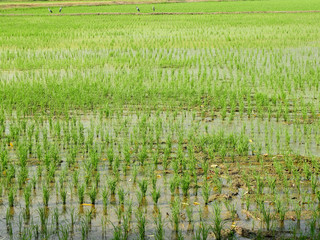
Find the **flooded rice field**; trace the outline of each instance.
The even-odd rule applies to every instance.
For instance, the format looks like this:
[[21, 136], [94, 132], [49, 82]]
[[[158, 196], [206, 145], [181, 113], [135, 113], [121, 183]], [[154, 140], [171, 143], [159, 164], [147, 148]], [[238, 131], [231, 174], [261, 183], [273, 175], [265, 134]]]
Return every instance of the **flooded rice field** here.
[[237, 113], [231, 118], [228, 113], [224, 121], [221, 116], [197, 110], [165, 111], [153, 111], [149, 110], [131, 111], [127, 109], [113, 110], [110, 106], [109, 111], [72, 113], [66, 117], [56, 117], [50, 114], [30, 117], [12, 113], [2, 113], [0, 121], [1, 152], [0, 209], [2, 216], [0, 227], [0, 237], [16, 239], [212, 239], [250, 239], [254, 238], [289, 239], [296, 237], [315, 238], [318, 234], [320, 192], [318, 188], [320, 145], [319, 122], [312, 119], [297, 121], [246, 115], [241, 116]]

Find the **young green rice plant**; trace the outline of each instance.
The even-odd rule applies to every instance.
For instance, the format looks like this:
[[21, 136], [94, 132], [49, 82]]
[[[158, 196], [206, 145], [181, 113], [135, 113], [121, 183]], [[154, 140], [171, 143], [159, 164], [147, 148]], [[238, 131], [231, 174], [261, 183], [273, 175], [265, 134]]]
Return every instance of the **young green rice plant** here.
[[153, 173], [151, 173], [151, 178], [152, 186], [153, 190], [156, 189], [157, 181], [157, 175]]
[[84, 217], [89, 226], [90, 227], [91, 227], [91, 223], [94, 212], [94, 210], [93, 209], [85, 211], [85, 213]]
[[116, 215], [118, 220], [118, 224], [122, 224], [121, 223], [123, 212], [123, 206], [117, 205], [119, 206], [115, 209], [115, 213]]
[[317, 221], [318, 215], [316, 211], [313, 214], [312, 218], [309, 223], [310, 227], [310, 235], [311, 239], [314, 239], [316, 235], [316, 231]]
[[224, 224], [224, 223], [221, 217], [221, 210], [219, 205], [217, 204], [215, 204], [214, 207], [214, 211], [213, 226], [212, 224], [211, 229], [214, 235], [217, 240], [221, 240], [222, 238], [222, 232]]
[[78, 189], [77, 193], [78, 193], [79, 204], [83, 204], [84, 200], [85, 186], [83, 183]]
[[278, 195], [275, 197], [274, 203], [275, 205], [275, 209], [277, 213], [279, 213], [281, 208], [282, 208], [283, 204], [282, 206], [282, 201]]
[[87, 219], [83, 218], [80, 222], [81, 235], [81, 239], [83, 240], [87, 239], [87, 235], [88, 237], [90, 227], [88, 221], [87, 223]]
[[183, 191], [184, 196], [188, 196], [188, 195], [190, 184], [191, 181], [189, 172], [185, 172], [185, 173], [182, 178], [181, 181], [182, 193]]
[[122, 239], [128, 239], [129, 235], [130, 227], [130, 223], [131, 217], [125, 214], [123, 216], [122, 226], [123, 228], [123, 234], [124, 238]]
[[18, 230], [20, 236], [22, 234], [22, 230], [23, 222], [22, 212], [20, 212], [18, 219]]
[[207, 177], [209, 165], [209, 162], [208, 161], [204, 161], [202, 165], [204, 177], [206, 180]]
[[303, 171], [305, 175], [306, 179], [310, 180], [310, 178], [312, 174], [312, 172], [311, 172], [309, 164], [308, 164], [305, 162], [304, 161], [303, 167]]
[[13, 220], [13, 216], [11, 212], [10, 208], [7, 208], [6, 213], [6, 224], [7, 228], [11, 225], [12, 228], [11, 221]]
[[43, 184], [42, 189], [43, 198], [43, 202], [44, 206], [46, 206], [47, 207], [49, 202], [50, 194], [50, 189], [48, 185], [47, 184]]
[[258, 174], [256, 177], [256, 194], [259, 195], [263, 194], [264, 182]]
[[70, 211], [70, 222], [71, 228], [71, 232], [72, 234], [74, 230], [75, 218], [75, 211], [73, 207], [72, 207]]
[[311, 177], [311, 185], [312, 193], [315, 194], [316, 193], [317, 181], [318, 183], [317, 179], [317, 175], [313, 174]]
[[141, 240], [145, 239], [145, 233], [146, 223], [146, 219], [143, 213], [143, 212], [138, 210], [136, 214], [137, 223], [138, 225], [139, 239], [141, 239]]
[[11, 222], [7, 224], [7, 232], [11, 239], [13, 236], [13, 231], [12, 222]]
[[60, 228], [58, 234], [58, 239], [61, 240], [68, 240], [69, 238], [69, 232], [70, 226], [67, 224], [68, 225], [64, 225], [60, 226]]
[[48, 230], [47, 229], [47, 217], [48, 217], [45, 209], [43, 208], [38, 208], [38, 211], [37, 209], [39, 216], [41, 229], [40, 227], [41, 231], [41, 232], [43, 235], [47, 235], [46, 234]]
[[138, 155], [138, 158], [140, 162], [141, 166], [144, 166], [144, 164], [148, 156], [146, 147], [144, 145]]
[[224, 202], [227, 209], [231, 214], [232, 221], [234, 222], [237, 215], [237, 212], [234, 204], [232, 204], [227, 200]]
[[55, 208], [53, 212], [53, 222], [55, 223], [56, 227], [56, 231], [58, 231], [59, 227], [59, 212], [58, 208]]
[[148, 183], [147, 179], [144, 179], [142, 180], [138, 183], [139, 185], [142, 197], [143, 199], [146, 195], [148, 185]]
[[14, 188], [10, 188], [8, 195], [8, 199], [9, 207], [14, 207], [14, 201], [16, 193], [16, 190]]
[[32, 188], [31, 184], [29, 184], [25, 187], [24, 192], [24, 197], [26, 208], [27, 209], [29, 209], [30, 205], [31, 189]]
[[126, 194], [123, 188], [121, 186], [118, 190], [118, 193], [119, 203], [121, 205], [125, 204], [124, 203], [125, 196]]
[[115, 194], [115, 192], [117, 184], [117, 180], [114, 178], [108, 178], [107, 182], [110, 193], [110, 194], [114, 196]]
[[133, 175], [133, 183], [136, 183], [138, 171], [138, 168], [136, 164], [133, 164], [132, 177]]
[[272, 217], [270, 209], [266, 209], [265, 206], [264, 202], [262, 201], [260, 204], [260, 211], [263, 217], [264, 223], [265, 221], [267, 231], [269, 231], [270, 230]]
[[301, 206], [297, 201], [294, 205], [294, 210], [296, 215], [297, 221], [300, 221], [301, 220], [301, 216], [302, 208]]
[[172, 167], [175, 175], [176, 174], [177, 175], [179, 171], [179, 166], [180, 168], [179, 164], [179, 160], [175, 158], [174, 160], [173, 158], [172, 165]]
[[107, 190], [108, 189], [104, 188], [102, 194], [103, 205], [104, 211], [106, 214], [108, 203], [108, 195], [109, 195]]
[[97, 189], [95, 185], [93, 185], [89, 191], [89, 195], [91, 202], [92, 205], [95, 205], [96, 198], [98, 193]]
[[213, 178], [213, 181], [217, 190], [218, 193], [221, 194], [223, 185], [221, 180], [218, 176], [217, 174], [216, 177]]
[[205, 181], [205, 182], [202, 186], [202, 194], [204, 201], [206, 205], [209, 203], [209, 198], [211, 191], [211, 189], [207, 181]]
[[318, 204], [320, 204], [320, 191], [319, 189], [316, 193], [317, 198], [318, 200]]
[[94, 179], [95, 187], [98, 188], [100, 180], [100, 174], [101, 173], [97, 172], [96, 171]]
[[250, 196], [251, 195], [247, 194], [245, 200], [246, 198], [246, 203], [245, 201], [246, 206], [246, 210], [249, 211], [250, 207], [250, 202], [251, 204], [250, 200]]
[[114, 165], [112, 165], [114, 158], [114, 151], [112, 147], [109, 147], [107, 151], [107, 158], [109, 162], [109, 166], [110, 168]]
[[112, 222], [113, 228], [113, 239], [116, 240], [121, 240], [125, 239], [123, 235], [122, 229], [120, 225], [116, 226], [115, 225], [114, 226]]
[[211, 229], [209, 225], [203, 221], [202, 217], [200, 220], [200, 225], [198, 231], [195, 232], [197, 233], [195, 233], [197, 237], [195, 238], [197, 239], [204, 240], [208, 239], [209, 235]]
[[272, 194], [275, 194], [276, 180], [276, 178], [272, 177], [268, 177], [267, 179], [269, 187], [271, 190]]
[[28, 171], [26, 167], [24, 166], [25, 167], [21, 167], [21, 168], [18, 175], [18, 186], [19, 190], [21, 190], [25, 183], [27, 178], [28, 178]]
[[64, 186], [63, 186], [61, 187], [60, 188], [60, 194], [63, 206], [64, 205], [66, 204], [66, 198], [67, 194], [66, 190]]
[[180, 216], [180, 201], [177, 197], [173, 202], [171, 208], [171, 221], [173, 226], [173, 230], [174, 229], [176, 233], [179, 232]]
[[152, 195], [152, 199], [153, 199], [155, 205], [159, 204], [158, 203], [158, 201], [160, 197], [160, 189], [156, 190], [158, 189], [153, 189]]
[[287, 208], [283, 205], [282, 205], [279, 210], [279, 219], [281, 223], [283, 223], [285, 219], [286, 211], [287, 213]]
[[193, 171], [192, 173], [193, 177], [194, 189], [194, 193], [197, 197], [198, 193], [198, 189], [199, 187], [198, 182], [198, 178], [196, 169], [191, 170]]
[[165, 235], [164, 234], [165, 232], [163, 226], [163, 222], [161, 212], [159, 211], [155, 220], [156, 229], [155, 230], [155, 239], [157, 240], [161, 240], [165, 239]]
[[169, 166], [169, 160], [168, 160], [171, 150], [167, 148], [164, 150], [163, 160], [162, 163], [164, 170], [167, 170]]
[[186, 213], [188, 218], [189, 223], [192, 223], [193, 221], [193, 210], [192, 205], [188, 204], [190, 205], [187, 205], [186, 209]]
[[174, 195], [179, 183], [179, 179], [177, 175], [174, 175], [173, 179], [172, 177], [169, 184], [171, 195]]

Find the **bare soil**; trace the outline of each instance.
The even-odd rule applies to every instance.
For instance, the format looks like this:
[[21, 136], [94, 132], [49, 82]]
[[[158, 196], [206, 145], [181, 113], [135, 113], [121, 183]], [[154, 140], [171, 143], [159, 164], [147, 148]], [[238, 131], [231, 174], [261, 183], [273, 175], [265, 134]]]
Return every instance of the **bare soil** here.
[[[73, 6], [98, 6], [111, 5], [142, 4], [146, 4], [167, 3], [174, 3], [195, 2], [209, 2], [206, 0], [186, 0], [180, 1], [172, 0], [174, 1], [169, 0], [147, 1], [142, 1], [136, 0], [138, 1], [105, 1], [101, 2], [101, 1], [90, 2], [86, 1], [80, 2], [79, 1], [69, 2], [54, 1], [42, 3], [36, 3], [32, 2], [28, 3], [14, 3], [2, 4], [0, 5], [0, 9], [3, 8], [7, 9], [8, 8], [19, 8], [38, 7], [45, 7], [62, 6], [66, 7]], [[222, 2], [229, 1], [227, 2], [236, 1], [240, 1], [238, 0], [210, 0], [210, 2]]]
[[[89, 13], [78, 13], [56, 14], [50, 14], [48, 15], [55, 16], [71, 16], [92, 15], [219, 15], [240, 14], [276, 14], [287, 13], [285, 14], [292, 13], [320, 13], [320, 10], [308, 10], [306, 11], [254, 11], [232, 12], [162, 12], [140, 13], [131, 13], [111, 12]], [[39, 16], [39, 14], [0, 14], [0, 16]]]

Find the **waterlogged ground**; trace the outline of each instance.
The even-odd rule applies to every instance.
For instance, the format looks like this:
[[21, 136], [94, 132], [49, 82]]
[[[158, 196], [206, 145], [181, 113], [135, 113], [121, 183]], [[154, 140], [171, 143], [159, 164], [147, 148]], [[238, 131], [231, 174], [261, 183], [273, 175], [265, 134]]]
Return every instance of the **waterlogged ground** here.
[[[84, 238], [116, 238], [120, 226], [119, 234], [128, 233], [129, 240], [140, 238], [141, 215], [145, 217], [145, 238], [150, 239], [158, 238], [159, 213], [161, 213], [164, 238], [179, 238], [192, 239], [208, 228], [209, 239], [215, 236], [209, 226], [214, 226], [216, 216], [222, 216], [222, 236], [241, 238], [291, 238], [295, 236], [315, 236], [318, 217], [318, 179], [320, 147], [319, 140], [319, 123], [285, 121], [271, 117], [270, 119], [235, 115], [234, 120], [228, 115], [224, 121], [219, 115], [208, 116], [206, 111], [193, 110], [169, 111], [138, 110], [133, 108], [117, 109], [110, 107], [103, 112], [72, 112], [68, 117], [22, 116], [16, 113], [3, 113], [1, 120], [1, 200], [0, 211], [4, 213], [0, 226], [1, 236], [6, 237], [14, 236], [20, 238], [58, 238], [71, 237], [75, 239]], [[155, 205], [152, 195], [155, 189], [160, 192], [159, 202]], [[26, 208], [26, 191], [30, 187], [30, 207]], [[146, 198], [142, 197], [141, 183], [146, 180]], [[44, 202], [44, 189], [49, 191], [48, 206]], [[79, 192], [82, 187], [84, 191], [84, 200], [80, 205]], [[14, 206], [10, 208], [10, 192], [13, 192]], [[95, 205], [89, 196], [96, 189]], [[62, 200], [62, 192], [66, 192], [66, 204]], [[112, 195], [112, 184], [116, 188]], [[216, 207], [222, 212], [217, 213]]]

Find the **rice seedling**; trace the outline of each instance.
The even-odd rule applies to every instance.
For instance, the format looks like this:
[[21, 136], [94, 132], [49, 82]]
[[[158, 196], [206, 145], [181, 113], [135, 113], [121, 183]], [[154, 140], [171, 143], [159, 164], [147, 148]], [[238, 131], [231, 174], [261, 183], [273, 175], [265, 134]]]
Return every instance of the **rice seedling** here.
[[171, 208], [171, 220], [174, 231], [177, 233], [179, 232], [180, 216], [180, 201], [177, 197], [173, 202]]
[[69, 225], [64, 225], [66, 226], [61, 226], [59, 230], [58, 235], [59, 240], [65, 240], [69, 239]]
[[32, 185], [31, 187], [31, 184], [30, 184], [26, 186], [24, 190], [24, 197], [26, 209], [29, 209], [30, 205], [31, 189]]
[[9, 208], [10, 207], [14, 207], [14, 203], [16, 192], [17, 191], [13, 188], [10, 188], [8, 195]]
[[159, 204], [158, 203], [158, 201], [160, 197], [160, 190], [154, 189], [152, 193], [152, 198], [153, 200], [155, 205]]
[[136, 216], [138, 227], [139, 236], [138, 234], [139, 239], [145, 239], [145, 236], [146, 220], [145, 216], [142, 211], [137, 211]]
[[38, 210], [37, 210], [39, 215], [41, 230], [41, 234], [46, 235], [48, 230], [47, 227], [47, 218], [48, 218], [46, 210], [43, 208], [38, 208]]
[[180, 182], [183, 194], [185, 195], [183, 196], [187, 196], [188, 194], [191, 181], [190, 176], [188, 172], [187, 171], [181, 179], [181, 182]]
[[162, 216], [160, 210], [157, 215], [157, 216], [154, 221], [155, 221], [156, 228], [155, 231], [155, 239], [157, 240], [161, 240], [165, 239], [165, 233], [164, 229]]
[[120, 187], [118, 190], [118, 192], [119, 204], [122, 205], [124, 204], [126, 194], [123, 188]]
[[92, 186], [88, 193], [91, 201], [92, 206], [93, 205], [95, 205], [96, 198], [98, 193], [97, 190], [96, 186], [94, 186], [96, 185]]
[[219, 205], [217, 204], [214, 205], [214, 209], [213, 226], [212, 224], [211, 229], [216, 239], [222, 239], [222, 232], [224, 225], [224, 223], [221, 217], [221, 210]]
[[84, 200], [85, 186], [83, 183], [78, 189], [77, 193], [78, 193], [79, 204], [81, 204], [79, 205], [83, 204]]
[[211, 191], [210, 187], [207, 181], [205, 181], [205, 182], [202, 186], [202, 194], [204, 201], [206, 205], [209, 203], [209, 198]]
[[63, 186], [61, 189], [60, 187], [60, 194], [63, 206], [64, 205], [66, 204], [66, 200], [67, 194], [66, 190]]
[[117, 184], [117, 180], [116, 179], [108, 178], [107, 182], [109, 190], [111, 194], [111, 195], [115, 195], [116, 188]]
[[265, 222], [266, 228], [268, 232], [270, 230], [272, 217], [270, 209], [266, 209], [264, 202], [261, 202], [260, 205], [260, 210], [262, 214], [264, 222]]
[[139, 182], [138, 183], [139, 185], [142, 198], [144, 198], [146, 195], [147, 190], [148, 186], [148, 182], [147, 179], [144, 179]]

